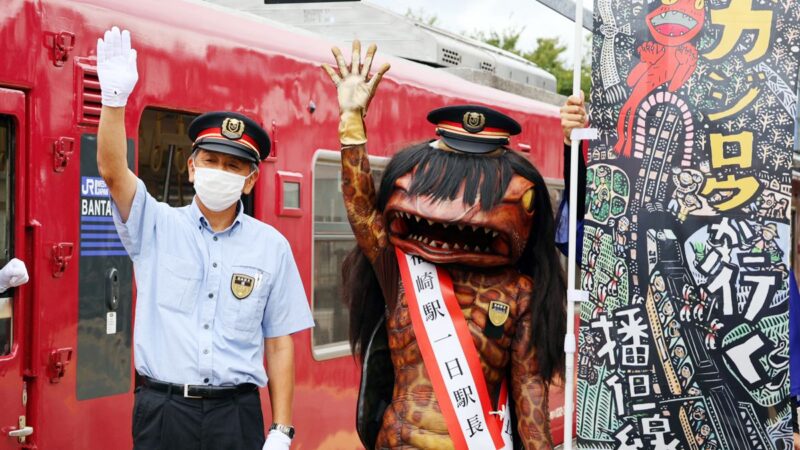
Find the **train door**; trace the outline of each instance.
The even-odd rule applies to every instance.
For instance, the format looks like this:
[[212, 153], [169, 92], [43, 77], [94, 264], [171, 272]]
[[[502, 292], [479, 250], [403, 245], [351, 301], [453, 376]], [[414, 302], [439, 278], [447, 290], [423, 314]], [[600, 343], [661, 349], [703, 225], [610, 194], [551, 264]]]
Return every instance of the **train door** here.
[[[2, 406], [0, 410], [0, 450], [19, 449], [34, 431], [26, 422], [27, 390], [23, 376], [26, 363], [28, 323], [25, 319], [28, 305], [30, 286], [24, 286], [0, 292], [0, 397]], [[23, 189], [18, 188], [26, 181], [22, 171], [26, 148], [25, 97], [24, 92], [0, 88], [0, 268], [12, 258], [28, 259], [23, 255], [24, 245], [24, 228], [20, 225], [24, 220]], [[26, 261], [31, 271], [30, 261]]]

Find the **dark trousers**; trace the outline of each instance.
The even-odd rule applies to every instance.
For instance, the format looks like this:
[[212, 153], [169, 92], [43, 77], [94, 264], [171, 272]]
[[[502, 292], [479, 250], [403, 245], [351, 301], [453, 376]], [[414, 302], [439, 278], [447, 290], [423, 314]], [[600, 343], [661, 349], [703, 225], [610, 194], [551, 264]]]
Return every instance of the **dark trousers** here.
[[183, 397], [181, 393], [169, 393], [157, 391], [140, 385], [135, 391], [132, 431], [135, 450], [261, 450], [265, 440], [263, 419], [260, 398], [257, 391], [234, 395], [224, 399], [188, 399]]

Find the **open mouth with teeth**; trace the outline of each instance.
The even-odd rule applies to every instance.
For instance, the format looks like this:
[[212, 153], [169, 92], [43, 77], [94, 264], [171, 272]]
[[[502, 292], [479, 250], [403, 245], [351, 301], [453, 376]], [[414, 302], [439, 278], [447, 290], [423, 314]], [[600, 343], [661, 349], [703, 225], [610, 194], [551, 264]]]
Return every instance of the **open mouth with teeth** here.
[[412, 250], [436, 262], [443, 262], [467, 256], [477, 256], [482, 258], [493, 257], [500, 258], [504, 260], [510, 257], [510, 249], [508, 237], [501, 231], [487, 226], [464, 223], [439, 222], [402, 211], [390, 211], [388, 215], [392, 241], [406, 251]]
[[682, 36], [689, 32], [697, 26], [697, 20], [686, 14], [679, 11], [667, 11], [655, 16], [651, 19], [651, 23], [654, 29], [661, 35], [673, 37]]

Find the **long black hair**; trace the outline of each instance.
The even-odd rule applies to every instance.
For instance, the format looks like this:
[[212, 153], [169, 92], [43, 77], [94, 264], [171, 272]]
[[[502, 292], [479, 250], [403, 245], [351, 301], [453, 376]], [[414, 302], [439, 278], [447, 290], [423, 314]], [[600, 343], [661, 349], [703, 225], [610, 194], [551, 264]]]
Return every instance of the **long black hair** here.
[[[530, 350], [536, 352], [540, 373], [546, 381], [564, 370], [563, 337], [566, 331], [566, 314], [565, 307], [566, 285], [555, 245], [555, 222], [549, 194], [541, 174], [528, 160], [510, 149], [503, 148], [489, 155], [475, 155], [431, 149], [428, 142], [406, 148], [395, 155], [386, 167], [378, 192], [377, 207], [383, 214], [397, 178], [417, 168], [408, 193], [412, 195], [428, 195], [435, 199], [456, 199], [462, 184], [466, 181], [464, 199], [466, 204], [473, 204], [480, 192], [481, 209], [490, 210], [500, 203], [513, 175], [517, 174], [534, 183], [534, 216], [527, 244], [521, 256], [515, 263], [516, 268], [534, 281], [530, 305], [531, 331]], [[370, 337], [386, 308], [386, 303], [373, 267], [357, 245], [343, 262], [343, 297], [350, 310], [350, 341], [353, 351], [363, 359]]]

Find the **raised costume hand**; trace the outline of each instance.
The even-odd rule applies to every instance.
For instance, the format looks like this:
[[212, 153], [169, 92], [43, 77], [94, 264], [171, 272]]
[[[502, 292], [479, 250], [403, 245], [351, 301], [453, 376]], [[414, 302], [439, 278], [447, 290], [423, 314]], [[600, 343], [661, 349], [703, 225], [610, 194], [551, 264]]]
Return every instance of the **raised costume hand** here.
[[285, 434], [277, 430], [271, 430], [268, 435], [265, 443], [262, 450], [289, 450], [291, 442], [291, 438], [290, 438]]
[[23, 261], [13, 258], [0, 270], [0, 294], [10, 288], [19, 286], [28, 282], [29, 278], [26, 267]]
[[124, 107], [130, 94], [138, 81], [137, 62], [137, 51], [131, 48], [130, 34], [127, 30], [121, 31], [115, 26], [110, 30], [106, 31], [103, 38], [97, 40], [97, 68], [101, 89], [101, 101], [104, 106], [115, 107]]
[[361, 46], [359, 40], [354, 40], [353, 45], [352, 61], [350, 67], [347, 66], [345, 59], [338, 47], [333, 47], [332, 52], [336, 60], [339, 73], [326, 64], [321, 65], [336, 86], [340, 110], [339, 138], [342, 145], [359, 145], [367, 142], [363, 118], [383, 76], [391, 68], [388, 63], [383, 65], [373, 76], [369, 75], [372, 63], [377, 47], [373, 44], [369, 46], [363, 65], [361, 63]]

